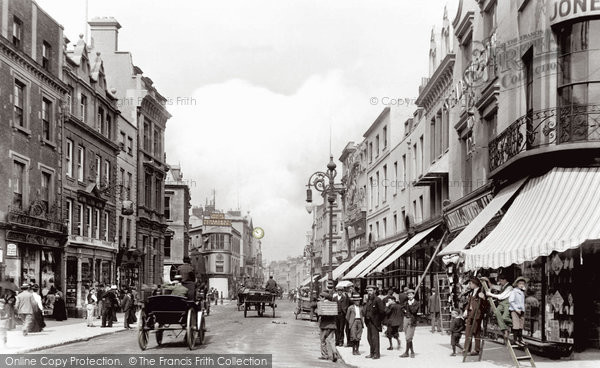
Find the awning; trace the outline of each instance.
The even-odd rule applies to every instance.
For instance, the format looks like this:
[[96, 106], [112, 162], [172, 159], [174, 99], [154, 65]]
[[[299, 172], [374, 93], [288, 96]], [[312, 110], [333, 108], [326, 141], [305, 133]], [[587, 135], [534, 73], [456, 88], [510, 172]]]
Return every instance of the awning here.
[[436, 225], [426, 230], [420, 232], [416, 234], [411, 238], [403, 245], [388, 257], [385, 259], [375, 267], [373, 267], [372, 272], [381, 272], [387, 267], [404, 254], [414, 247], [440, 225]]
[[550, 255], [554, 251], [560, 252], [578, 247], [586, 241], [600, 239], [600, 168], [555, 168], [542, 176], [529, 180], [494, 230], [478, 245], [465, 251], [465, 270], [472, 270], [480, 268], [499, 268], [534, 260], [538, 257]]
[[386, 245], [378, 247], [374, 250], [363, 260], [357, 265], [347, 274], [342, 278], [345, 280], [355, 279], [360, 277], [359, 275], [367, 268], [379, 259], [384, 253], [389, 252], [389, 249], [397, 246], [401, 243], [397, 241]]
[[363, 270], [358, 276], [358, 278], [365, 277], [378, 265], [383, 261], [387, 260], [387, 257], [399, 248], [401, 244], [403, 244], [406, 238], [402, 238], [402, 239], [393, 243], [381, 254], [379, 258], [376, 259]]
[[[343, 263], [335, 269], [333, 270], [332, 275], [334, 280], [337, 280], [341, 278], [347, 270], [348, 270], [361, 259], [366, 253], [366, 251], [357, 254], [351, 259], [350, 260]], [[323, 282], [327, 280], [328, 276], [329, 275], [324, 275], [319, 281], [319, 282]]]
[[528, 178], [523, 178], [501, 190], [488, 204], [460, 233], [452, 242], [438, 253], [438, 256], [443, 256], [445, 255], [461, 253], [466, 247], [489, 222], [515, 194], [523, 185]]
[[[301, 287], [309, 284], [311, 280], [311, 277], [309, 277], [303, 281], [300, 285]], [[320, 275], [316, 274], [318, 275], [313, 275], [313, 281], [314, 283], [319, 276], [320, 278]]]

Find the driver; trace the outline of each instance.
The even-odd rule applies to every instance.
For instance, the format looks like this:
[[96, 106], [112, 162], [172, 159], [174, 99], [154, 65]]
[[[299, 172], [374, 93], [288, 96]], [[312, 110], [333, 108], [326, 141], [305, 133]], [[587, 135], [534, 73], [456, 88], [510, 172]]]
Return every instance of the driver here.
[[163, 285], [163, 290], [171, 290], [170, 294], [173, 295], [185, 297], [187, 298], [188, 296], [189, 291], [187, 287], [186, 287], [181, 284], [182, 276], [180, 275], [175, 275], [174, 280], [171, 284], [167, 284]]
[[276, 294], [278, 293], [278, 286], [272, 275], [271, 275], [268, 280], [265, 288], [267, 292], [268, 291]]

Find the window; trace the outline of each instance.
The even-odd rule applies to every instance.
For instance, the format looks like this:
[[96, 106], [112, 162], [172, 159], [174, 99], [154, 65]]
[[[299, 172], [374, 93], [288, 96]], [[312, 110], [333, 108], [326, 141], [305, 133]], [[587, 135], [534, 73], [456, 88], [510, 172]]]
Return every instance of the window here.
[[129, 173], [128, 171], [127, 176], [127, 199], [130, 200], [131, 200], [131, 190], [133, 181], [132, 178], [132, 173]]
[[449, 130], [450, 112], [448, 108], [446, 106], [442, 111], [442, 155], [449, 147]]
[[128, 137], [128, 141], [127, 152], [129, 155], [133, 155], [133, 139], [130, 137]]
[[373, 177], [370, 177], [369, 180], [370, 202], [370, 208], [371, 210], [374, 206], [374, 188]]
[[401, 212], [401, 219], [404, 231], [408, 231], [408, 229], [406, 225], [406, 211], [404, 207], [402, 207]]
[[220, 273], [224, 272], [224, 261], [216, 261], [215, 265], [216, 267], [215, 271]]
[[99, 209], [95, 209], [94, 212], [95, 217], [94, 218], [95, 222], [94, 231], [94, 238], [96, 239], [100, 239], [100, 230], [101, 224], [100, 211]]
[[470, 193], [472, 189], [472, 158], [471, 151], [473, 143], [473, 137], [471, 129], [462, 140], [462, 156], [464, 161], [463, 182], [463, 195], [466, 195]]
[[15, 47], [19, 48], [21, 47], [22, 39], [23, 24], [21, 20], [17, 17], [13, 17], [13, 27], [12, 42]]
[[419, 198], [419, 220], [421, 223], [424, 219], [424, 200], [423, 195], [420, 195]]
[[383, 202], [384, 204], [387, 200], [387, 191], [389, 183], [388, 184], [387, 171], [387, 165], [384, 165], [383, 168]]
[[376, 221], [375, 228], [376, 232], [375, 236], [375, 240], [378, 241], [379, 239], [379, 233], [380, 235], [379, 231], [380, 227], [379, 228], [379, 223], [380, 222]]
[[387, 235], [387, 218], [383, 218], [383, 237], [384, 239]]
[[171, 255], [171, 237], [167, 236], [164, 239], [164, 256], [166, 257], [170, 257]]
[[387, 126], [384, 126], [383, 129], [383, 150], [385, 150], [386, 149], [388, 144], [387, 135]]
[[145, 186], [144, 190], [145, 196], [145, 204], [148, 209], [152, 208], [152, 175], [151, 175], [147, 173], [145, 175]]
[[86, 206], [86, 235], [91, 238], [93, 236], [92, 227], [92, 208], [88, 206]]
[[165, 196], [164, 201], [164, 215], [166, 220], [171, 220], [171, 210], [170, 206], [171, 202], [171, 198], [167, 196]]
[[106, 210], [104, 213], [104, 233], [103, 240], [108, 241], [109, 239], [109, 214]]
[[106, 116], [106, 137], [110, 139], [111, 140], [113, 139], [112, 136], [113, 127], [112, 122], [112, 118], [108, 113]]
[[154, 155], [155, 157], [159, 157], [163, 156], [161, 155], [160, 136], [160, 131], [159, 129], [155, 129], [154, 132], [153, 149]]
[[126, 186], [125, 175], [125, 170], [122, 168], [120, 168], [120, 194], [119, 199], [120, 197], [121, 201], [125, 199], [125, 190]]
[[84, 178], [84, 149], [82, 146], [78, 146], [78, 151], [77, 172], [77, 179], [81, 182], [83, 182]]
[[373, 160], [373, 145], [371, 141], [369, 144], [369, 162], [372, 162]]
[[111, 182], [111, 174], [110, 176], [111, 170], [111, 166], [110, 161], [106, 160], [105, 161], [105, 166], [104, 164], [105, 171], [104, 175], [106, 186], [109, 186]]
[[380, 156], [379, 155], [380, 149], [380, 140], [379, 135], [376, 135], [375, 143], [375, 147], [376, 157]]
[[81, 115], [80, 116], [82, 121], [85, 122], [86, 122], [87, 118], [87, 97], [83, 94], [81, 94], [80, 97], [80, 111]]
[[67, 101], [67, 109], [69, 114], [72, 114], [72, 92], [68, 92], [66, 97]]
[[403, 180], [402, 187], [404, 190], [407, 180], [407, 165], [406, 154], [405, 154], [403, 155], [402, 156], [402, 166]]
[[67, 176], [72, 178], [73, 176], [73, 141], [70, 139], [66, 139], [66, 174]]
[[123, 238], [125, 233], [125, 229], [123, 228], [124, 224], [124, 220], [123, 216], [119, 216], [118, 225], [118, 230], [117, 228], [118, 234], [118, 245], [120, 248], [123, 247]]
[[120, 134], [120, 138], [119, 142], [120, 148], [123, 152], [124, 151], [126, 150], [126, 136], [125, 132], [121, 131]]
[[161, 188], [162, 182], [160, 179], [156, 179], [155, 182], [155, 208], [157, 212], [160, 212], [161, 210], [161, 202], [163, 201], [159, 200], [162, 198]]
[[45, 70], [49, 70], [50, 66], [51, 50], [51, 46], [45, 41], [43, 41], [42, 46], [42, 66]]
[[129, 250], [130, 246], [130, 237], [131, 223], [131, 219], [128, 218], [126, 221], [125, 238], [126, 246]]
[[412, 180], [414, 181], [416, 180], [417, 170], [417, 156], [418, 152], [417, 150], [417, 146], [416, 142], [413, 146], [413, 158], [412, 167], [413, 165], [412, 172]]
[[82, 227], [84, 222], [83, 215], [84, 217], [83, 205], [78, 203], [77, 206], [77, 228], [76, 235], [83, 236], [83, 229]]
[[13, 198], [12, 205], [19, 209], [23, 209], [24, 201], [25, 184], [26, 166], [23, 162], [15, 161], [13, 163], [13, 181], [12, 185], [13, 189]]
[[397, 214], [395, 214], [393, 215], [394, 229], [394, 233], [397, 233], [398, 231], [398, 221]]
[[376, 174], [376, 205], [377, 207], [380, 203], [380, 178], [379, 171], [377, 171]]
[[104, 115], [104, 111], [100, 106], [98, 109], [96, 124], [96, 127], [97, 131], [104, 135], [106, 134], [106, 129]]
[[47, 213], [49, 209], [51, 194], [51, 189], [52, 175], [47, 172], [41, 172], [41, 181], [40, 198], [44, 205], [44, 211]]
[[72, 233], [73, 217], [73, 203], [71, 199], [67, 199], [66, 202], [67, 222], [67, 230], [69, 235], [73, 234]]
[[420, 178], [423, 174], [424, 170], [424, 144], [424, 138], [422, 135], [419, 139], [419, 176]]
[[150, 131], [150, 125], [148, 122], [144, 122], [143, 137], [143, 148], [145, 151], [149, 151], [150, 149], [150, 138], [149, 133], [150, 135], [149, 129]]
[[51, 141], [51, 125], [52, 103], [43, 97], [42, 102], [42, 137], [47, 141]]
[[484, 13], [483, 21], [484, 25], [484, 34], [485, 38], [489, 38], [495, 31], [497, 26], [497, 18], [496, 14], [497, 4], [495, 0], [493, 0]]
[[21, 127], [26, 127], [25, 117], [24, 113], [25, 107], [25, 84], [19, 80], [15, 80], [14, 85], [14, 89], [13, 93], [14, 101], [13, 100], [14, 108], [14, 118], [17, 125]]
[[96, 171], [95, 170], [96, 177], [96, 181], [95, 181], [98, 186], [100, 186], [101, 178], [101, 157], [97, 155], [96, 156], [96, 167], [95, 165]]
[[398, 161], [394, 162], [394, 181], [393, 185], [394, 189], [394, 195], [396, 195], [398, 190], [398, 184], [399, 186], [398, 179], [399, 181], [398, 174]]
[[417, 201], [415, 200], [413, 200], [413, 220], [416, 224], [418, 222], [417, 217]]

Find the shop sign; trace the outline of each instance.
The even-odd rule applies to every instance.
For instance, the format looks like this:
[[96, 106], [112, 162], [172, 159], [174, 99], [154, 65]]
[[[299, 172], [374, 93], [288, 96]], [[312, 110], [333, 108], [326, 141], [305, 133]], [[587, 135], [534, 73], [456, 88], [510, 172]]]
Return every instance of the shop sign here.
[[33, 234], [24, 233], [16, 231], [7, 231], [6, 236], [6, 240], [22, 243], [32, 244], [45, 246], [52, 247], [59, 247], [60, 245], [58, 240], [39, 235]]
[[550, 23], [555, 24], [574, 19], [583, 17], [596, 16], [600, 16], [600, 0], [554, 0], [549, 6]]
[[457, 208], [445, 215], [446, 223], [450, 232], [466, 226], [478, 216], [480, 212], [484, 209], [493, 198], [492, 192], [489, 192]]
[[203, 220], [203, 225], [208, 226], [228, 226], [228, 227], [232, 226], [231, 221], [232, 220], [226, 219], [212, 219], [208, 218]]
[[8, 245], [7, 243], [7, 256], [17, 256], [17, 245], [13, 243], [9, 243]]

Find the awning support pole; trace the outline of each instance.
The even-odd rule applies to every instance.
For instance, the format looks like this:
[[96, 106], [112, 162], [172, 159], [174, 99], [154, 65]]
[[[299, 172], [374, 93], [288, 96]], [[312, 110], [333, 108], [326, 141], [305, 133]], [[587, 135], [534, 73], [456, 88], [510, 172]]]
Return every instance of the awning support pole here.
[[415, 290], [416, 295], [418, 295], [420, 288], [421, 285], [429, 269], [437, 255], [440, 250], [441, 246], [444, 242], [446, 238], [448, 235], [448, 231], [446, 230], [443, 235], [438, 244], [433, 254], [423, 273], [419, 279], [419, 281]]

